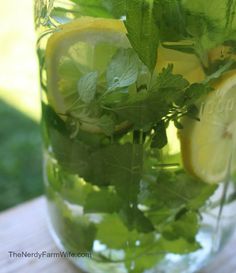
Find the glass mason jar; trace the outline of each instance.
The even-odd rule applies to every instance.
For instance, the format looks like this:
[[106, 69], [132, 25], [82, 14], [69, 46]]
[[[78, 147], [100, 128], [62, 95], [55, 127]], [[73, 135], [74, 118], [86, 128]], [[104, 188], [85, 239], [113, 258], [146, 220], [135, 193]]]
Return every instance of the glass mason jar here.
[[145, 272], [192, 273], [205, 265], [225, 244], [235, 228], [236, 190], [235, 185], [236, 157], [235, 145], [236, 135], [236, 74], [235, 70], [236, 24], [233, 2], [224, 0], [211, 1], [197, 0], [150, 1], [146, 0], [35, 0], [35, 23], [38, 35], [37, 49], [39, 58], [42, 101], [42, 123], [44, 143], [44, 174], [52, 234], [60, 248], [75, 254], [91, 253], [91, 258], [73, 257], [74, 263], [87, 272], [100, 273], [141, 273]]

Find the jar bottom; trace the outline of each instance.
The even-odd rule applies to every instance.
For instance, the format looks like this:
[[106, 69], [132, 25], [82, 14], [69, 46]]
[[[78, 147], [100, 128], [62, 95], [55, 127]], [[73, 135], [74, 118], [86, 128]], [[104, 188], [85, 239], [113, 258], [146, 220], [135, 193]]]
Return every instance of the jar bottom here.
[[[202, 228], [197, 237], [198, 242], [203, 246], [203, 248], [193, 253], [185, 255], [168, 254], [158, 263], [156, 267], [146, 270], [141, 273], [194, 273], [206, 266], [210, 261], [219, 251], [219, 248], [217, 251], [213, 251], [212, 238], [212, 233], [213, 233], [211, 229]], [[69, 259], [74, 265], [85, 273], [127, 273], [127, 269], [125, 268], [124, 264], [120, 263], [103, 263], [95, 261], [91, 258], [79, 258], [69, 257]], [[49, 231], [53, 239], [60, 251], [66, 252], [67, 251], [53, 226], [52, 218], [48, 217], [48, 221]], [[50, 207], [50, 200], [48, 204]]]

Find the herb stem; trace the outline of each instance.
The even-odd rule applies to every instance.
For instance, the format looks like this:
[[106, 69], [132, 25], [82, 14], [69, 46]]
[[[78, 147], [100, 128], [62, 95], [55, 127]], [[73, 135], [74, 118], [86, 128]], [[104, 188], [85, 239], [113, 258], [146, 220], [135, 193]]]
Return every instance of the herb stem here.
[[133, 133], [133, 144], [138, 144], [142, 143], [142, 138], [141, 140], [142, 136], [141, 131], [139, 130], [134, 130]]

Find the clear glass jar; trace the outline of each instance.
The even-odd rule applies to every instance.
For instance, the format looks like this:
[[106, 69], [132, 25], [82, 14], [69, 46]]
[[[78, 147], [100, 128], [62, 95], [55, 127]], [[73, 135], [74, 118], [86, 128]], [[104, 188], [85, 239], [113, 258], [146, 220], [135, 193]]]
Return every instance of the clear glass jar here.
[[227, 0], [217, 0], [212, 10], [210, 2], [199, 0], [166, 1], [124, 0], [65, 0], [57, 1], [35, 0], [35, 23], [38, 35], [38, 50], [42, 96], [42, 123], [44, 143], [44, 175], [49, 209], [51, 232], [60, 248], [75, 253], [92, 253], [90, 258], [72, 258], [73, 262], [87, 272], [100, 273], [141, 273], [146, 272], [191, 273], [203, 267], [225, 244], [235, 228], [234, 212], [236, 208], [235, 174], [236, 90], [235, 53], [236, 38], [234, 34], [236, 27], [233, 8]]

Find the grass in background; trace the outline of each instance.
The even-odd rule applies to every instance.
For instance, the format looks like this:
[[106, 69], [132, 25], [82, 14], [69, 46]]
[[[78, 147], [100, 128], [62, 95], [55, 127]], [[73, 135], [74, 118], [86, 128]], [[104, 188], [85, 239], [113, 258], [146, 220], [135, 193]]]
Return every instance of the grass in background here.
[[0, 19], [0, 102], [0, 117], [1, 115], [0, 127], [0, 211], [37, 196], [43, 193], [43, 184], [42, 180], [40, 131], [39, 127], [40, 105], [39, 100], [37, 62], [35, 51], [35, 39], [33, 15], [33, 0], [9, 0], [1, 2]]
[[2, 210], [39, 195], [43, 192], [41, 167], [42, 163], [41, 157], [41, 142], [39, 128], [37, 123], [11, 106], [0, 100], [0, 114], [1, 118], [0, 135], [0, 143], [1, 147], [0, 152], [0, 190], [1, 194], [0, 201], [0, 210]]

